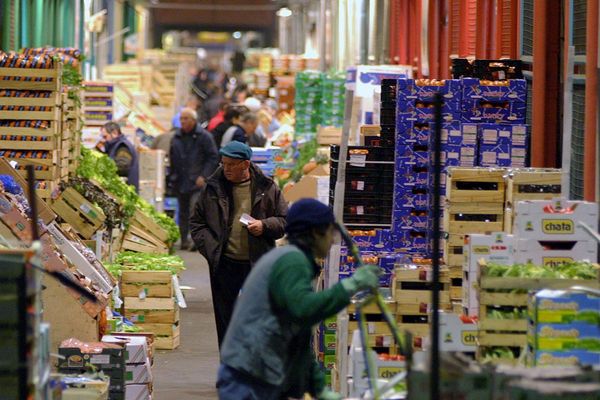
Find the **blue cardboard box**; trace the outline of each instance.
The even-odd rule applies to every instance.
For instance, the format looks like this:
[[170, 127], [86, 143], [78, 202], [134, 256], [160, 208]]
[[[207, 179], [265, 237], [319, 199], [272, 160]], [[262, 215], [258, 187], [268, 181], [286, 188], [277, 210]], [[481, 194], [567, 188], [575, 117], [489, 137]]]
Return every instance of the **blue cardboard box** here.
[[461, 122], [462, 140], [462, 144], [464, 145], [477, 146], [478, 142], [479, 134], [479, 124], [475, 123], [469, 123]]
[[397, 144], [395, 149], [396, 165], [429, 165], [429, 146], [427, 145], [413, 143], [411, 144]]
[[357, 235], [351, 235], [354, 241], [361, 251], [393, 251], [393, 243], [391, 233], [389, 229], [377, 229], [372, 231], [361, 231], [365, 234]]
[[527, 81], [524, 79], [517, 79], [499, 82], [493, 82], [481, 81], [477, 78], [462, 78], [462, 97], [463, 101], [470, 100], [503, 101], [517, 101], [527, 103]]
[[578, 351], [539, 351], [531, 350], [528, 354], [528, 364], [532, 366], [554, 366], [561, 365], [559, 366], [572, 365], [600, 365], [600, 352]]
[[417, 165], [403, 164], [401, 160], [397, 162], [394, 193], [401, 193], [410, 188], [416, 188], [420, 189], [428, 187], [429, 171], [428, 165]]
[[[425, 104], [424, 107], [407, 108], [405, 111], [398, 111], [397, 116], [397, 123], [404, 123], [408, 122], [425, 123], [433, 122], [435, 119], [435, 110], [432, 104]], [[462, 113], [460, 103], [452, 104], [444, 103], [442, 107], [442, 119], [447, 122], [454, 121], [460, 121]]]
[[462, 94], [462, 82], [458, 79], [451, 79], [445, 80], [441, 86], [437, 85], [420, 85], [413, 79], [399, 79], [397, 83], [397, 88], [398, 98], [413, 99], [417, 99], [427, 101], [433, 101], [436, 93], [441, 93], [446, 100], [454, 100], [460, 102]]
[[492, 102], [480, 99], [464, 100], [462, 106], [462, 113], [461, 118], [462, 122], [493, 123], [501, 123], [524, 124], [526, 115], [526, 103], [518, 101], [511, 102], [507, 101], [496, 101]]
[[406, 145], [414, 143], [422, 145], [427, 145], [430, 140], [431, 129], [430, 124], [417, 123], [407, 122], [398, 122], [397, 125], [396, 136], [396, 140], [397, 144]]
[[423, 209], [428, 207], [428, 189], [425, 187], [413, 187], [403, 187], [398, 190], [395, 194], [394, 209], [397, 210], [403, 208], [411, 209], [414, 208], [418, 208]]
[[547, 289], [534, 293], [530, 293], [528, 297], [528, 309], [529, 319], [536, 323], [568, 324], [577, 321], [588, 321], [594, 324], [600, 317], [600, 297], [590, 294], [582, 292], [574, 292], [566, 290], [551, 290]]
[[402, 229], [402, 227], [394, 227], [394, 234], [396, 239], [397, 245], [396, 249], [407, 253], [427, 255], [429, 252], [429, 244], [428, 235], [426, 230], [420, 230]]
[[392, 217], [392, 224], [396, 227], [402, 230], [422, 230], [426, 231], [428, 229], [428, 225], [429, 213], [427, 209], [402, 209], [398, 210], [394, 210]]
[[478, 131], [478, 139], [480, 144], [488, 145], [493, 144], [506, 144], [506, 143], [518, 146], [526, 146], [528, 142], [528, 125], [522, 124], [489, 124], [479, 124]]
[[477, 165], [483, 167], [527, 167], [527, 148], [519, 146], [514, 146], [510, 144], [484, 145], [484, 144], [479, 145]]

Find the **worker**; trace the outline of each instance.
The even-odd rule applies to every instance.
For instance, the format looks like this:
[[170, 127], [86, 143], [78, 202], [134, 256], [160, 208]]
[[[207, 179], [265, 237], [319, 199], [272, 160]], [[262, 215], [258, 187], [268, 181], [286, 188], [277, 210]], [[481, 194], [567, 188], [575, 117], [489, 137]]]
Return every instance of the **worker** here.
[[181, 250], [189, 250], [193, 247], [189, 237], [189, 218], [201, 190], [218, 165], [218, 151], [210, 133], [198, 125], [196, 110], [185, 108], [181, 112], [181, 128], [177, 129], [171, 143], [170, 152], [170, 171], [169, 180], [177, 196], [179, 205], [179, 226], [181, 237]]
[[104, 151], [109, 157], [115, 161], [119, 176], [126, 178], [128, 184], [133, 185], [138, 191], [139, 187], [139, 163], [138, 154], [133, 144], [122, 134], [120, 126], [114, 122], [107, 122], [101, 129], [101, 134], [104, 145]]
[[331, 208], [313, 199], [301, 199], [292, 205], [287, 216], [286, 231], [289, 245], [274, 249], [261, 258], [253, 269], [242, 288], [221, 352], [221, 364], [218, 375], [217, 385], [220, 400], [249, 399], [274, 400], [293, 398], [301, 398], [308, 393], [320, 400], [342, 399], [340, 395], [325, 388], [324, 375], [317, 363], [311, 347], [312, 327], [321, 321], [336, 314], [349, 304], [352, 296], [361, 290], [377, 288], [379, 281], [379, 267], [368, 265], [358, 268], [352, 277], [342, 280], [328, 289], [318, 292], [314, 291], [312, 283], [321, 271], [317, 260], [326, 257], [333, 241], [337, 226]]
[[[222, 165], [209, 180], [197, 204], [191, 220], [192, 237], [199, 251], [208, 261], [219, 347], [223, 340], [240, 290], [254, 263], [264, 254], [275, 247], [275, 241], [284, 235], [285, 217], [287, 213], [287, 205], [277, 184], [250, 161], [252, 153], [251, 148], [241, 142], [233, 141], [221, 149]], [[243, 216], [247, 219], [243, 222]]]

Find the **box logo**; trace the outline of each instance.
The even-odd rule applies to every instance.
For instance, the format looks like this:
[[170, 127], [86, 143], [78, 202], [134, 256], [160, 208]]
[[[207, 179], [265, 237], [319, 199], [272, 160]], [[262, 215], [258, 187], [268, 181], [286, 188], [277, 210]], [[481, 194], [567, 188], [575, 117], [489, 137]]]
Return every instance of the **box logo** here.
[[574, 261], [573, 258], [569, 257], [543, 257], [543, 265], [546, 266], [552, 267], [556, 267], [562, 264], [571, 263]]
[[548, 234], [573, 234], [575, 229], [574, 223], [572, 220], [554, 219], [542, 219], [542, 229], [543, 233]]
[[476, 346], [477, 338], [477, 332], [475, 331], [470, 330], [466, 331], [462, 331], [462, 343], [466, 346]]
[[473, 251], [474, 254], [490, 254], [490, 251], [489, 246], [474, 246], [472, 251]]

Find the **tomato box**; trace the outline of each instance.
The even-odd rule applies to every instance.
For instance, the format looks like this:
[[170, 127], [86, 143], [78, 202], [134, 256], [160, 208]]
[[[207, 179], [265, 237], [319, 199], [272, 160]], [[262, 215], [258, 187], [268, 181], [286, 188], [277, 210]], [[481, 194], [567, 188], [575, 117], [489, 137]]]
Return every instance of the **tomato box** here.
[[578, 224], [583, 221], [594, 230], [598, 231], [598, 204], [592, 202], [578, 201], [572, 201], [558, 198], [549, 201], [543, 200], [520, 201], [515, 205], [514, 232], [520, 239], [533, 239], [543, 241], [577, 241], [582, 240], [586, 241], [592, 239], [586, 231]]
[[533, 239], [519, 239], [516, 243], [516, 249], [514, 258], [516, 263], [530, 263], [535, 265], [554, 266], [561, 264], [575, 262], [573, 261], [587, 260], [593, 262], [597, 261], [598, 250], [596, 241], [590, 240], [581, 240], [573, 242], [555, 241], [540, 241]]

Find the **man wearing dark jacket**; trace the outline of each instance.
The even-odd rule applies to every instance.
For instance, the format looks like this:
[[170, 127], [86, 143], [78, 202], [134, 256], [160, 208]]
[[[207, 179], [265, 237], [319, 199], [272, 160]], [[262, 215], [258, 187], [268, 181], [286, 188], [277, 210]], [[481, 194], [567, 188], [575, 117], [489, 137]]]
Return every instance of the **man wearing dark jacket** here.
[[127, 183], [134, 186], [138, 191], [139, 179], [139, 164], [138, 155], [136, 149], [122, 133], [119, 125], [114, 122], [108, 122], [101, 128], [101, 132], [104, 143], [104, 151], [110, 158], [114, 160], [117, 167], [119, 176], [127, 178]]
[[185, 107], [181, 113], [181, 128], [177, 129], [171, 143], [170, 154], [170, 174], [169, 178], [179, 201], [179, 225], [181, 237], [181, 248], [185, 250], [189, 249], [191, 244], [188, 237], [190, 215], [203, 187], [218, 165], [218, 152], [210, 133], [205, 130], [198, 125], [196, 111]]
[[[208, 260], [217, 332], [220, 346], [225, 335], [238, 294], [254, 263], [264, 254], [275, 246], [275, 241], [284, 235], [285, 218], [287, 214], [287, 205], [280, 190], [273, 180], [267, 177], [250, 161], [252, 150], [245, 144], [234, 141], [221, 149], [222, 165], [210, 178], [202, 192], [190, 222], [192, 237], [198, 250]], [[252, 218], [241, 218], [245, 213]]]

